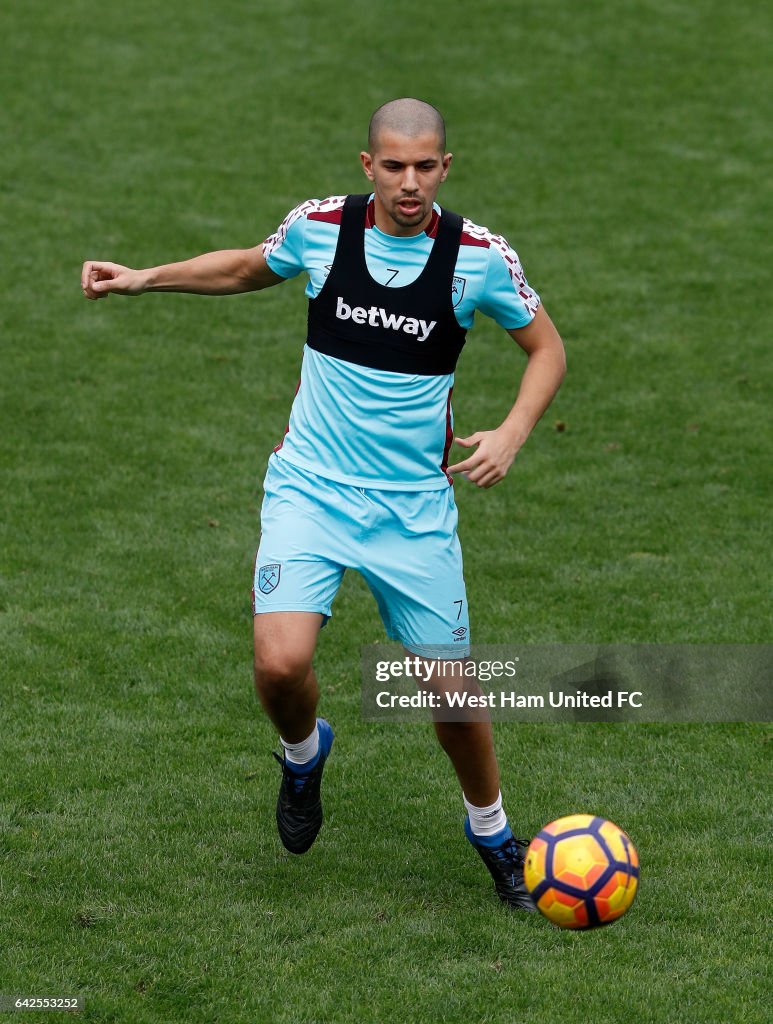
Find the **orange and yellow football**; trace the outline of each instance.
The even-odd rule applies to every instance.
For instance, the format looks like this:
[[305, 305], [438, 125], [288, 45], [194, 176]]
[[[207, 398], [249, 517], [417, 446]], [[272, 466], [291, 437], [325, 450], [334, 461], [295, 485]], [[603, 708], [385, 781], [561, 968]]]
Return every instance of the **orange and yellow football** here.
[[629, 909], [637, 892], [640, 871], [637, 851], [627, 834], [609, 820], [587, 814], [575, 814], [558, 819], [545, 826], [533, 839], [526, 854], [524, 869], [525, 882], [539, 910], [552, 922], [562, 928], [589, 929], [608, 924], [620, 917]]

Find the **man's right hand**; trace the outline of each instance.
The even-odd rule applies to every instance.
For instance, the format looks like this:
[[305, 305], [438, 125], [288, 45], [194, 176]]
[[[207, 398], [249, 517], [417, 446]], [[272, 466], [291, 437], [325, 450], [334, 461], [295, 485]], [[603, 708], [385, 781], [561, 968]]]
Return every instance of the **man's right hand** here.
[[126, 295], [139, 295], [145, 290], [145, 282], [143, 272], [109, 262], [95, 261], [86, 261], [83, 266], [81, 283], [83, 292], [86, 298], [94, 300], [108, 297], [111, 292]]

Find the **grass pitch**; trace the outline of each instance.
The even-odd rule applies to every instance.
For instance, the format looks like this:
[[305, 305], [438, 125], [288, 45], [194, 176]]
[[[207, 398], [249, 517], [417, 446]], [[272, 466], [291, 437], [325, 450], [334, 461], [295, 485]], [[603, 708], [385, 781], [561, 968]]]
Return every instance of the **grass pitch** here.
[[[767, 395], [770, 386], [764, 270], [770, 263], [771, 184], [760, 172], [769, 118], [771, 26], [759, 5], [668, 2], [500, 4], [383, 5], [299, 0], [262, 9], [234, 0], [218, 4], [48, 5], [37, 0], [3, 10], [2, 301], [0, 596], [2, 759], [0, 798], [0, 993], [85, 994], [84, 1020], [104, 1022], [479, 1022], [765, 1021], [769, 890], [769, 730], [762, 726], [499, 726], [498, 742], [508, 814], [523, 835], [565, 812], [590, 810], [616, 820], [636, 842], [644, 869], [635, 908], [612, 928], [576, 936], [501, 909], [461, 830], [461, 807], [452, 773], [427, 728], [363, 724], [359, 715], [359, 647], [384, 637], [375, 609], [357, 577], [347, 578], [318, 651], [324, 710], [338, 733], [325, 781], [326, 823], [317, 845], [301, 860], [284, 853], [274, 832], [274, 735], [251, 694], [249, 589], [264, 461], [284, 428], [300, 360], [305, 314], [300, 281], [260, 295], [218, 300], [168, 295], [86, 304], [78, 291], [80, 261], [100, 257], [142, 266], [262, 240], [298, 200], [362, 188], [356, 160], [372, 108], [397, 94], [423, 95], [445, 111], [455, 163], [441, 201], [508, 236], [568, 345], [569, 377], [505, 482], [486, 494], [457, 486], [475, 640], [488, 643], [532, 641], [768, 642]], [[512, 402], [523, 360], [501, 331], [481, 318], [461, 359], [455, 392], [458, 431], [496, 426]]]

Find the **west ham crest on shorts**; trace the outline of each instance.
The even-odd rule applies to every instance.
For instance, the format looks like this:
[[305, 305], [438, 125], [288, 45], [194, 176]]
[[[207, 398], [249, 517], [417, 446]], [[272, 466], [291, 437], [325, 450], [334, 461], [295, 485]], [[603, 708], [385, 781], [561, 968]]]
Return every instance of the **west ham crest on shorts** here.
[[452, 299], [453, 307], [456, 308], [462, 300], [464, 293], [466, 283], [466, 279], [464, 277], [454, 276], [452, 282]]
[[281, 570], [281, 564], [275, 563], [260, 567], [258, 577], [258, 586], [260, 591], [264, 594], [269, 594], [275, 590], [279, 583]]

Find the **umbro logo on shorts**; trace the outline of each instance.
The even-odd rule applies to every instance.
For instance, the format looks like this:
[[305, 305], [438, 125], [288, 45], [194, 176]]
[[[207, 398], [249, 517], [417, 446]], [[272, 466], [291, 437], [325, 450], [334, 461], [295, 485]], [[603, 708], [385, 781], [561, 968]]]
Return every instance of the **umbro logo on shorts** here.
[[368, 308], [357, 306], [349, 306], [340, 295], [337, 299], [336, 318], [343, 320], [352, 319], [354, 323], [374, 327], [381, 327], [397, 331], [401, 330], [407, 334], [416, 335], [420, 342], [425, 342], [437, 324], [437, 321], [430, 321], [389, 313], [382, 307], [372, 306]]
[[264, 594], [269, 594], [275, 590], [279, 583], [281, 571], [281, 564], [275, 563], [260, 567], [258, 577], [258, 586], [260, 591]]
[[453, 630], [452, 632], [455, 638], [454, 642], [458, 642], [462, 641], [466, 638], [467, 632], [467, 627], [461, 626]]

